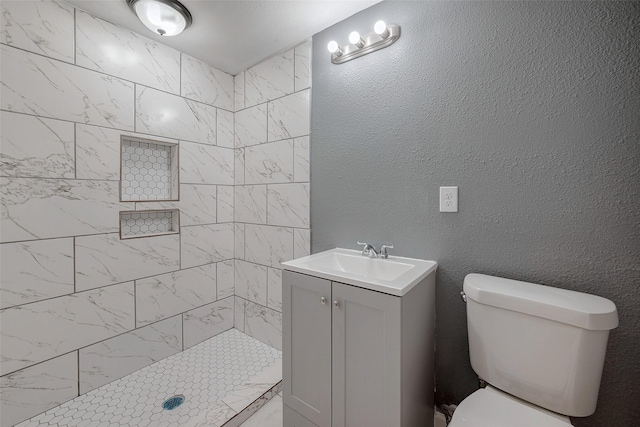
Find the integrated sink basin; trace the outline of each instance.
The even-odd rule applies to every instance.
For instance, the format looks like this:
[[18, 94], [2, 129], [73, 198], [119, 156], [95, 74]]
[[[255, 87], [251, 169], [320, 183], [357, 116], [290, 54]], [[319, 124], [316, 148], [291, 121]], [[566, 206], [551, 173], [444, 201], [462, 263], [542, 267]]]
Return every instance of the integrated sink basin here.
[[284, 269], [323, 278], [330, 280], [398, 296], [403, 296], [430, 273], [437, 269], [437, 263], [433, 261], [391, 256], [387, 259], [371, 258], [362, 255], [361, 251], [338, 248], [282, 263]]

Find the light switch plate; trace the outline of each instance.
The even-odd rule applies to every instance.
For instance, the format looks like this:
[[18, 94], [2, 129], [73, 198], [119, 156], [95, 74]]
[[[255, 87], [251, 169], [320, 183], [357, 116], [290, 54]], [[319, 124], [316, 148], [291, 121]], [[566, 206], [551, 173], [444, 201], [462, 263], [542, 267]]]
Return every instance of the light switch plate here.
[[448, 187], [440, 187], [440, 212], [458, 212], [458, 186], [450, 186]]

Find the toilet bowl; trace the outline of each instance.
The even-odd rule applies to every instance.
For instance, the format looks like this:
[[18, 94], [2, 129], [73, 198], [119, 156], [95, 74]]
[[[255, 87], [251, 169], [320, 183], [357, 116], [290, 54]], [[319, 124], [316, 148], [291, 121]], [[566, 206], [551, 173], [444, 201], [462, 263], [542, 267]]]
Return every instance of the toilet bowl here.
[[473, 393], [461, 402], [454, 413], [449, 427], [567, 427], [572, 425], [569, 418], [589, 416], [595, 412], [609, 332], [618, 325], [617, 311], [613, 302], [601, 297], [547, 286], [478, 274], [470, 274], [465, 278], [463, 295], [466, 302], [470, 360], [473, 369], [488, 386]]

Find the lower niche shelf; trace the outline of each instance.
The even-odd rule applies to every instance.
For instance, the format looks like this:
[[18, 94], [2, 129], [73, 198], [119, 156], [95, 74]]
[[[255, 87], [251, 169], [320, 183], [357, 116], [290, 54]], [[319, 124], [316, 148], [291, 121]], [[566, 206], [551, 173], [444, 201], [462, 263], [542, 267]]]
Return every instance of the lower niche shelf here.
[[179, 233], [179, 209], [172, 209], [170, 210], [154, 210], [132, 211], [124, 211], [120, 212], [120, 239], [127, 239], [165, 235]]

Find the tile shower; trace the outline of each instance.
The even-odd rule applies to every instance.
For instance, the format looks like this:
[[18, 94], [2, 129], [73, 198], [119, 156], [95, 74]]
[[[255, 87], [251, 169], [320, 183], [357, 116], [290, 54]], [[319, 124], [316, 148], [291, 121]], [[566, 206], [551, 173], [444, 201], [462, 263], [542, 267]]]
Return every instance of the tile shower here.
[[[310, 46], [308, 42], [261, 63], [233, 77], [198, 60], [67, 5], [49, 0], [36, 2], [2, 1], [0, 118], [2, 127], [0, 152], [2, 211], [1, 225], [0, 350], [1, 426], [13, 425], [235, 328], [275, 349], [281, 349], [281, 261], [309, 254], [309, 148]], [[133, 141], [151, 140], [165, 147], [176, 146], [179, 168], [174, 171], [179, 200], [158, 200], [143, 191], [133, 197], [121, 197], [121, 138]], [[122, 211], [130, 233], [137, 233], [135, 211], [179, 212], [179, 233], [121, 240]]]

